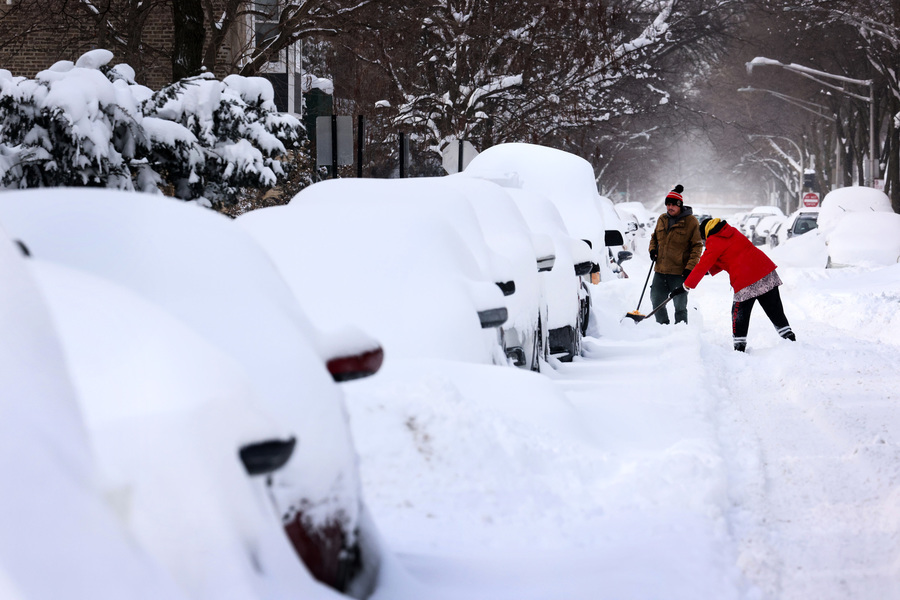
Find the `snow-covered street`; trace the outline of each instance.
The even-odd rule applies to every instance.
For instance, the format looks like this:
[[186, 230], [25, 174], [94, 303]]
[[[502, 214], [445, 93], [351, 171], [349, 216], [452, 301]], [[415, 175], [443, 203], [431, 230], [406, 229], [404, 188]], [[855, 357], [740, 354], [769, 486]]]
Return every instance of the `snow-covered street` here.
[[747, 354], [732, 351], [729, 313], [732, 292], [724, 277], [707, 278], [690, 296], [690, 325], [662, 327], [651, 320], [636, 324], [621, 317], [635, 306], [649, 262], [637, 258], [627, 266], [633, 277], [600, 285], [594, 297], [595, 317], [583, 358], [537, 375], [511, 370], [501, 390], [479, 386], [478, 366], [455, 367], [425, 362], [396, 366], [352, 388], [348, 400], [368, 505], [395, 558], [386, 570], [378, 598], [443, 598], [779, 598], [900, 598], [900, 425], [897, 341], [900, 337], [900, 265], [876, 270], [779, 267], [786, 312], [799, 339], [795, 344], [779, 339], [758, 306], [752, 319]]

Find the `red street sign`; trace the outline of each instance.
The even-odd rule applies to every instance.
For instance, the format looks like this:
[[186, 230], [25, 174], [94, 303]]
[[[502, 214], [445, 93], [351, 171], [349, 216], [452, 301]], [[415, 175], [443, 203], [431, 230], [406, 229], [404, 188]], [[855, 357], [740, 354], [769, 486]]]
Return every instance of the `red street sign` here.
[[803, 202], [804, 206], [809, 207], [814, 207], [819, 206], [819, 195], [814, 192], [808, 192], [803, 195]]

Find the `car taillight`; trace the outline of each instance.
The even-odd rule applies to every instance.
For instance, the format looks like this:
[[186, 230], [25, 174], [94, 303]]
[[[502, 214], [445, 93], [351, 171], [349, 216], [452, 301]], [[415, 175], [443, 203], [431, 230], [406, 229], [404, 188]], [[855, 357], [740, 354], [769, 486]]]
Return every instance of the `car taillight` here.
[[340, 382], [367, 377], [376, 373], [380, 368], [383, 362], [384, 355], [382, 347], [354, 355], [337, 357], [327, 361], [326, 366], [335, 381]]

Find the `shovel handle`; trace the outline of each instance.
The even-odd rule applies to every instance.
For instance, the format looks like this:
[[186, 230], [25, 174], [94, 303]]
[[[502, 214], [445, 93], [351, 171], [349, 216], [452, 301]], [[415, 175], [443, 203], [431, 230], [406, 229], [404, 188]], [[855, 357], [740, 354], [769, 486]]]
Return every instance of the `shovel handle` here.
[[653, 315], [668, 304], [675, 296], [670, 295], [649, 313], [642, 318], [641, 320], [648, 318]]
[[655, 264], [655, 260], [651, 260], [651, 264], [647, 274], [640, 298], [637, 306], [635, 311], [639, 311], [641, 303], [649, 281], [650, 276], [653, 270]]

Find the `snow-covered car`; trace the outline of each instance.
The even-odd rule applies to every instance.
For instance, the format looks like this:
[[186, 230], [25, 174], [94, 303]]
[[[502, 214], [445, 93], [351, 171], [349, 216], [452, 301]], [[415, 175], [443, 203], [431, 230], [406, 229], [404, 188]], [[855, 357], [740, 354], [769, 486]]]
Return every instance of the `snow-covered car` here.
[[619, 205], [615, 205], [615, 209], [625, 227], [624, 231], [626, 244], [631, 247], [633, 247], [635, 237], [637, 236], [642, 227], [642, 225], [637, 217], [633, 214], [619, 208]]
[[556, 259], [551, 239], [533, 233], [516, 205], [503, 188], [495, 183], [461, 174], [435, 178], [418, 178], [417, 183], [423, 185], [448, 186], [468, 199], [477, 218], [488, 247], [508, 261], [516, 290], [506, 298], [509, 319], [500, 327], [504, 351], [515, 365], [539, 372], [541, 360], [546, 361], [549, 355], [548, 336], [548, 304], [540, 273], [544, 269], [551, 270]]
[[616, 203], [614, 208], [624, 227], [623, 232], [625, 243], [623, 247], [632, 252], [636, 252], [638, 247], [644, 247], [649, 236], [649, 232], [653, 225], [647, 223], [653, 219], [651, 213], [638, 202]]
[[599, 211], [602, 216], [606, 229], [608, 233], [605, 240], [606, 244], [607, 259], [609, 267], [620, 279], [628, 276], [621, 264], [633, 256], [634, 247], [626, 245], [625, 237], [626, 225], [617, 212], [613, 203], [609, 198], [598, 194], [595, 200]]
[[805, 207], [799, 209], [790, 215], [778, 233], [778, 237], [777, 242], [779, 243], [796, 236], [802, 235], [817, 228], [820, 207]]
[[648, 231], [652, 229], [656, 221], [657, 216], [647, 209], [643, 203], [635, 201], [615, 203], [615, 209], [623, 220], [634, 218], [638, 223], [640, 230]]
[[776, 248], [784, 239], [786, 229], [785, 225], [786, 225], [790, 217], [775, 224], [770, 230], [766, 242], [770, 248]]
[[240, 364], [195, 333], [180, 320], [130, 290], [89, 273], [35, 258], [32, 262], [37, 279], [59, 331], [67, 364], [73, 376], [81, 415], [97, 465], [97, 482], [133, 541], [191, 598], [214, 598], [235, 595], [250, 598], [265, 598], [274, 590], [301, 589], [314, 596], [328, 597], [301, 564], [268, 502], [265, 480], [288, 462], [298, 442], [293, 432], [264, 413]]
[[388, 357], [407, 358], [429, 357], [480, 363], [506, 363], [497, 331], [507, 318], [506, 298], [500, 288], [512, 278], [495, 279], [492, 275], [506, 262], [488, 248], [469, 200], [447, 186], [439, 186], [412, 179], [397, 180], [363, 179], [328, 180], [306, 187], [288, 205], [258, 209], [239, 216], [235, 223], [251, 234], [266, 251], [311, 318], [323, 329], [335, 329], [350, 323], [379, 338]]
[[622, 245], [620, 232], [616, 229], [607, 228], [598, 206], [599, 193], [595, 181], [593, 169], [588, 161], [571, 153], [556, 149], [527, 143], [505, 143], [490, 147], [475, 157], [465, 170], [466, 174], [491, 180], [508, 187], [518, 187], [544, 195], [556, 205], [571, 235], [586, 240], [592, 248], [601, 280], [616, 279], [617, 275], [609, 267], [607, 246]]
[[846, 214], [854, 212], [868, 212], [889, 213], [893, 212], [890, 200], [883, 191], [873, 188], [862, 186], [850, 186], [832, 190], [823, 199], [820, 205], [817, 223], [825, 236], [843, 219]]
[[118, 600], [122, 598], [166, 598], [184, 600], [189, 598], [174, 582], [169, 574], [137, 544], [113, 510], [99, 484], [95, 458], [82, 417], [56, 325], [31, 268], [17, 243], [0, 227], [0, 361], [0, 479], [0, 596], [12, 599], [49, 598], [90, 598], [100, 600]]
[[568, 232], [556, 206], [542, 195], [518, 188], [505, 188], [508, 194], [516, 204], [532, 231], [549, 237], [553, 241], [555, 260], [553, 268], [542, 272], [543, 287], [548, 306], [547, 327], [549, 331], [549, 340], [553, 340], [548, 352], [564, 362], [580, 354], [582, 338], [587, 327], [586, 314], [582, 300], [586, 297], [587, 291], [581, 276], [589, 274], [592, 268], [592, 253], [590, 248], [583, 240], [572, 237]]
[[900, 214], [883, 212], [870, 212], [856, 211], [845, 214], [825, 235], [825, 242], [828, 254], [826, 266], [830, 268], [852, 266], [870, 267], [889, 266], [900, 262]]
[[740, 225], [740, 229], [745, 236], [752, 239], [754, 231], [757, 225], [765, 216], [776, 215], [784, 216], [783, 211], [777, 207], [773, 206], [757, 206], [750, 211]]
[[[618, 278], [611, 265], [608, 246], [621, 246], [624, 242], [620, 230], [607, 228], [598, 204], [600, 196], [595, 181], [593, 169], [588, 161], [571, 153], [543, 146], [523, 143], [504, 143], [487, 149], [474, 158], [465, 171], [466, 175], [488, 179], [505, 187], [518, 188], [544, 195], [556, 206], [570, 235], [586, 241], [592, 252], [592, 272], [581, 276], [583, 295], [581, 301], [585, 332], [590, 318], [590, 285]], [[551, 331], [550, 347], [575, 347], [580, 332], [566, 330], [570, 339], [554, 339]]]
[[783, 222], [787, 218], [782, 215], [770, 215], [762, 217], [753, 229], [751, 236], [751, 240], [753, 244], [759, 246], [767, 244], [769, 235], [774, 227]]
[[106, 190], [53, 188], [0, 194], [0, 224], [25, 243], [36, 259], [69, 267], [115, 283], [167, 312], [243, 369], [259, 410], [297, 438], [296, 446], [285, 466], [265, 478], [266, 495], [272, 502], [273, 518], [279, 522], [313, 577], [335, 588], [361, 594], [372, 585], [379, 560], [377, 549], [368, 543], [373, 533], [364, 513], [356, 461], [343, 406], [343, 395], [335, 381], [374, 372], [380, 364], [381, 349], [376, 342], [358, 332], [326, 339], [312, 326], [266, 254], [230, 219], [203, 208], [163, 197]]

